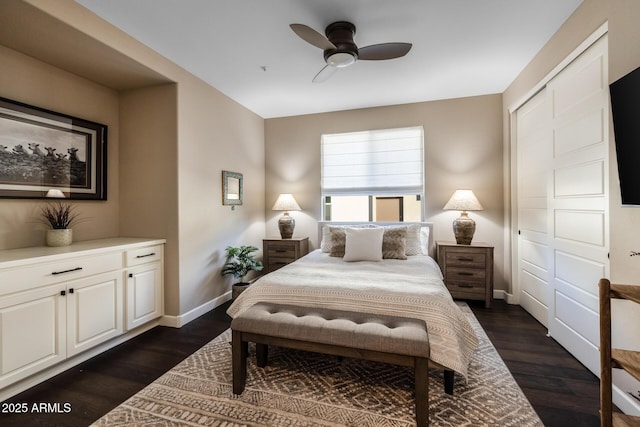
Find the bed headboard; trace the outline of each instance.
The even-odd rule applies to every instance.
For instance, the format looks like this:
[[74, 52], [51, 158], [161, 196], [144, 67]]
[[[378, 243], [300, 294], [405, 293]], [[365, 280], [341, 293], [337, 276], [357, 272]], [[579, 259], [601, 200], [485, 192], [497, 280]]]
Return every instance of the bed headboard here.
[[[335, 222], [319, 221], [318, 224], [318, 246], [322, 240], [322, 230], [325, 225], [344, 226], [370, 224], [382, 226], [398, 226], [414, 224], [418, 223], [416, 222], [360, 222], [356, 221], [352, 222], [347, 221], [345, 222]], [[434, 229], [433, 231], [434, 223], [430, 222], [419, 222], [421, 226], [429, 228], [429, 233], [428, 252], [431, 257], [435, 257], [435, 252]]]

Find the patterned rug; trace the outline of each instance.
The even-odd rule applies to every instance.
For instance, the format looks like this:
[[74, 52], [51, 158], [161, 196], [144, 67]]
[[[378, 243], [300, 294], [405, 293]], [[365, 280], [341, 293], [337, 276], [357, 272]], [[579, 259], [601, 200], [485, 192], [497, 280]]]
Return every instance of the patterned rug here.
[[[247, 386], [242, 396], [233, 396], [232, 391], [230, 331], [228, 330], [92, 425], [97, 426], [277, 426], [338, 426], [405, 427], [414, 425], [413, 369], [367, 361], [346, 359], [273, 347], [269, 349], [269, 365], [265, 368], [257, 368], [254, 356], [248, 359]], [[471, 359], [468, 384], [457, 374], [453, 397], [444, 393], [441, 370], [430, 370], [429, 407], [431, 426], [510, 426], [519, 427], [543, 425], [513, 378], [469, 308], [463, 304], [462, 309], [469, 318], [480, 340], [480, 345]]]

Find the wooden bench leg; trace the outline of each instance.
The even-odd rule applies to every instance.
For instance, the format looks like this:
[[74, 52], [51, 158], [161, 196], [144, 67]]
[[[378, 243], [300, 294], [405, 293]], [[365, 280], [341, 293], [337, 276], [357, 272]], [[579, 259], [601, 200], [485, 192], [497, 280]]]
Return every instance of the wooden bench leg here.
[[445, 369], [444, 372], [444, 385], [445, 393], [451, 395], [453, 395], [454, 385], [455, 375], [453, 370], [449, 370]]
[[242, 332], [233, 330], [232, 333], [232, 365], [233, 387], [233, 394], [240, 395], [244, 390], [246, 382], [247, 354], [248, 352], [248, 344], [246, 341], [242, 341]]
[[416, 357], [414, 363], [415, 399], [416, 425], [419, 427], [425, 427], [429, 425], [429, 409], [428, 386], [429, 388], [428, 379], [428, 359]]
[[267, 366], [268, 358], [268, 345], [264, 344], [256, 343], [256, 356], [257, 366], [262, 368]]

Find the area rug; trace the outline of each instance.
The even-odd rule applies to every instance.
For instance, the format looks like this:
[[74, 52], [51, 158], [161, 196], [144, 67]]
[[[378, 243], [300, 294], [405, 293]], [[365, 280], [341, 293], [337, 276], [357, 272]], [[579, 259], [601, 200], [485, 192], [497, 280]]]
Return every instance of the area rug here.
[[[405, 427], [415, 425], [413, 391], [413, 369], [378, 363], [270, 347], [268, 367], [258, 369], [252, 356], [248, 360], [246, 389], [241, 396], [233, 396], [232, 389], [230, 331], [227, 330], [167, 373], [97, 421], [94, 426], [270, 426], [308, 427], [312, 426]], [[512, 426], [522, 427], [543, 425], [467, 305], [461, 305], [480, 339], [480, 345], [471, 359], [468, 382], [457, 374], [453, 396], [443, 393], [442, 370], [430, 369], [429, 403], [430, 426]]]

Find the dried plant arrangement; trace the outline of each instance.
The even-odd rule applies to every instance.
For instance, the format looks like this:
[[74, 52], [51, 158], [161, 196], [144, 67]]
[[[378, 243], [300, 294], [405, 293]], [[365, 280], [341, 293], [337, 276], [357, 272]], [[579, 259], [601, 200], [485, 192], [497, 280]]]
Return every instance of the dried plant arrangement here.
[[57, 202], [48, 204], [47, 206], [41, 208], [41, 217], [44, 223], [51, 227], [53, 229], [68, 229], [80, 221], [79, 214], [74, 211], [74, 206], [67, 203]]

